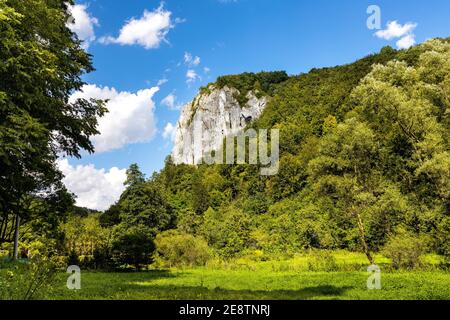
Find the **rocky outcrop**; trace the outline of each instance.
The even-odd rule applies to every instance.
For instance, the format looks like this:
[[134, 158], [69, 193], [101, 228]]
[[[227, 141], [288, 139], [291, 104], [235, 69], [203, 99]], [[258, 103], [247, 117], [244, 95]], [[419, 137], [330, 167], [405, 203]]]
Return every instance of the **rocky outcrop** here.
[[241, 107], [238, 101], [239, 91], [233, 88], [225, 87], [220, 89], [213, 86], [210, 86], [196, 97], [192, 103], [188, 104], [183, 108], [179, 122], [177, 124], [175, 142], [172, 157], [175, 164], [199, 164], [202, 160], [204, 154], [221, 148], [224, 138], [231, 135], [235, 135], [241, 131], [252, 121], [259, 118], [267, 104], [268, 101], [266, 96], [259, 97], [251, 90], [246, 97], [247, 103]]

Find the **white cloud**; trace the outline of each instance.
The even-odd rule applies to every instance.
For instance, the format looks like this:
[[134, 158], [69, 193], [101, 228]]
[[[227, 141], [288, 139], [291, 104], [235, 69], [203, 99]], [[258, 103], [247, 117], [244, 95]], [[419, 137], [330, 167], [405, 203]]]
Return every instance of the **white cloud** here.
[[161, 104], [168, 107], [168, 108], [173, 109], [175, 108], [176, 96], [172, 93], [167, 96], [161, 101]]
[[186, 74], [187, 82], [188, 83], [192, 83], [196, 81], [196, 80], [200, 78], [199, 77], [195, 70], [191, 69], [189, 69]]
[[211, 69], [208, 67], [204, 67], [203, 70], [205, 74], [206, 74], [210, 73]]
[[387, 24], [387, 28], [384, 30], [380, 30], [375, 33], [376, 36], [383, 39], [387, 40], [391, 40], [395, 38], [399, 38], [409, 34], [417, 27], [417, 24], [413, 23], [407, 23], [403, 25], [400, 24], [396, 21], [392, 21]]
[[160, 7], [153, 11], [145, 10], [142, 17], [138, 19], [134, 18], [130, 20], [121, 28], [119, 36], [116, 38], [110, 36], [101, 38], [99, 42], [106, 44], [114, 43], [122, 45], [140, 45], [147, 49], [158, 48], [163, 41], [167, 41], [165, 37], [174, 26], [171, 19], [172, 12], [164, 9], [163, 4], [161, 4]]
[[91, 16], [87, 11], [87, 6], [82, 4], [76, 5], [68, 5], [68, 10], [72, 17], [67, 24], [68, 28], [73, 32], [77, 34], [78, 38], [83, 41], [83, 46], [86, 50], [89, 46], [96, 38], [94, 28], [95, 25], [96, 27], [99, 23], [97, 18]]
[[186, 52], [184, 56], [184, 60], [185, 64], [192, 67], [193, 66], [197, 66], [201, 63], [201, 59], [199, 56], [195, 56], [195, 58], [191, 53], [187, 52]]
[[411, 47], [416, 43], [414, 34], [410, 34], [403, 37], [395, 43], [399, 49], [407, 49]]
[[416, 43], [415, 39], [415, 35], [413, 32], [417, 26], [417, 23], [412, 23], [410, 22], [403, 25], [398, 23], [397, 21], [388, 22], [386, 30], [380, 30], [375, 33], [377, 37], [382, 39], [389, 40], [400, 38], [396, 43], [398, 49], [406, 49], [412, 47]]
[[162, 134], [163, 138], [166, 139], [170, 139], [172, 142], [175, 141], [176, 131], [176, 127], [171, 123], [167, 123]]
[[160, 79], [157, 84], [159, 86], [161, 86], [165, 84], [169, 81], [168, 79], [164, 78], [165, 79]]
[[126, 179], [126, 169], [121, 169], [114, 167], [108, 170], [102, 169], [97, 169], [92, 165], [80, 165], [75, 167], [69, 164], [67, 159], [58, 160], [58, 167], [65, 176], [63, 181], [69, 191], [73, 193], [77, 196], [76, 204], [81, 207], [98, 210], [106, 210], [119, 199], [125, 188], [123, 184]]
[[118, 92], [115, 88], [101, 87], [94, 85], [85, 85], [80, 92], [77, 92], [71, 96], [71, 101], [81, 98], [88, 99], [92, 98], [96, 99], [109, 100], [106, 105], [109, 112], [104, 117], [100, 118], [98, 127], [100, 134], [92, 138], [96, 152], [100, 153], [122, 148], [125, 145], [150, 141], [156, 135], [156, 121], [154, 112], [155, 104], [152, 99], [155, 93], [159, 91], [159, 87], [154, 87], [150, 89], [141, 90], [136, 93], [124, 92]]

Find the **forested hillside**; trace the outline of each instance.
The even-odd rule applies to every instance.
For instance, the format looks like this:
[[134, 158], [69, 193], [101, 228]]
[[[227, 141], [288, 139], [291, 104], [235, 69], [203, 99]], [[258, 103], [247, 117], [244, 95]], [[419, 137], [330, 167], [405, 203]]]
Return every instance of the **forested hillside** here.
[[[300, 6], [296, 0], [278, 7], [278, 2], [254, 8], [250, 1], [197, 1], [187, 4], [128, 2], [118, 7], [110, 1], [40, 0], [0, 0], [0, 300], [63, 299], [187, 299], [260, 300], [288, 299], [450, 299], [450, 38], [438, 38], [416, 45], [416, 41], [444, 33], [437, 9], [446, 5], [409, 6], [414, 10], [429, 8], [417, 23], [389, 22], [386, 27], [351, 29], [362, 42], [346, 43], [350, 20], [323, 45], [316, 47], [317, 35], [330, 35], [326, 15], [304, 21], [288, 12], [314, 12], [314, 6]], [[299, 68], [306, 58], [318, 61], [307, 48], [322, 50], [328, 46], [345, 48], [345, 57], [380, 44], [374, 40], [395, 42], [400, 51], [388, 46], [353, 63], [290, 76], [285, 70], [219, 76], [216, 81], [200, 88], [197, 97], [183, 109], [176, 127], [171, 112], [179, 110], [180, 102], [215, 72], [276, 65], [281, 61]], [[235, 154], [234, 164], [186, 164], [213, 163], [224, 142], [244, 129], [259, 133], [259, 162], [246, 152], [248, 160]], [[366, 13], [360, 6], [345, 6], [345, 17], [357, 17], [355, 27]], [[305, 23], [310, 23], [316, 34], [297, 43], [299, 30], [305, 30]], [[163, 169], [147, 177], [135, 162], [148, 161], [146, 167]], [[268, 14], [275, 19], [269, 34], [260, 30]], [[257, 151], [251, 143], [244, 147], [235, 143], [233, 151]], [[267, 157], [264, 151], [276, 152], [278, 136], [280, 156]], [[233, 27], [223, 27], [229, 16], [237, 22]], [[162, 164], [171, 140], [175, 148]], [[276, 171], [265, 170], [264, 155]], [[203, 19], [206, 7], [215, 19]], [[241, 304], [229, 305], [240, 316]], [[415, 33], [418, 24], [433, 26]], [[264, 141], [265, 132], [274, 133], [268, 141]], [[244, 32], [243, 37], [235, 37], [236, 30]], [[321, 4], [315, 9], [325, 15]], [[276, 47], [260, 47], [275, 42]]]
[[[373, 252], [395, 250], [395, 245], [450, 256], [450, 49], [449, 39], [433, 40], [408, 50], [397, 51], [389, 47], [349, 65], [312, 70], [308, 73], [282, 79], [283, 73], [248, 74], [221, 77], [217, 85], [237, 87], [242, 91], [257, 90], [272, 97], [260, 119], [250, 125], [255, 128], [280, 129], [280, 173], [272, 177], [260, 176], [258, 167], [249, 165], [175, 166], [168, 157], [164, 169], [147, 180], [133, 178], [120, 201], [101, 217], [109, 226], [151, 229], [161, 250], [159, 256], [171, 255], [169, 244], [203, 249], [208, 246], [225, 259], [250, 253], [266, 256], [299, 252], [308, 248], [331, 249], [345, 249], [364, 252], [373, 263]], [[136, 176], [137, 167], [133, 167], [131, 178]]]

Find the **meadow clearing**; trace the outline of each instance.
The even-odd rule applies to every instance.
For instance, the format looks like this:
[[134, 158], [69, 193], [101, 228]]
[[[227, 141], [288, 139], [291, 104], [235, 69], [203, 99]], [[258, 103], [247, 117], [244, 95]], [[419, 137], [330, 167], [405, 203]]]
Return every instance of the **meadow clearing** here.
[[129, 272], [115, 273], [81, 271], [81, 290], [68, 290], [66, 286], [67, 274], [59, 274], [54, 286], [46, 295], [45, 299], [68, 300], [76, 299], [123, 300], [159, 300], [288, 300], [323, 299], [352, 300], [395, 300], [400, 299], [413, 300], [450, 300], [450, 272], [439, 267], [442, 262], [438, 256], [430, 255], [423, 258], [424, 263], [421, 269], [405, 271], [391, 270], [389, 260], [379, 255], [375, 256], [381, 268], [381, 280], [382, 288], [378, 290], [367, 290], [368, 274], [366, 270], [367, 264], [363, 255], [358, 253], [334, 252], [331, 260], [318, 259], [309, 255], [302, 255], [283, 261], [250, 261], [243, 259], [227, 262], [212, 261], [207, 267], [163, 270], [150, 270], [143, 272]]

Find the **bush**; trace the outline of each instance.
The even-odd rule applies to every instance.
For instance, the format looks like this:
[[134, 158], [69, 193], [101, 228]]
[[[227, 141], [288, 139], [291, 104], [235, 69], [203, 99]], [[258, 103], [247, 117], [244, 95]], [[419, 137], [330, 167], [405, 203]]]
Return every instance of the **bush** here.
[[110, 252], [111, 250], [111, 245], [110, 241], [111, 229], [102, 227], [100, 223], [99, 216], [95, 214], [92, 214], [85, 217], [73, 216], [69, 217], [68, 221], [62, 226], [62, 230], [64, 231], [65, 249], [68, 259], [69, 265], [77, 265], [84, 269], [100, 269], [98, 268], [108, 269], [111, 262]]
[[150, 264], [152, 260], [151, 258], [155, 248], [152, 236], [152, 232], [143, 226], [136, 226], [125, 230], [119, 229], [117, 235], [112, 244], [112, 258], [118, 268], [130, 265], [135, 267], [136, 270], [140, 270], [143, 265]]
[[53, 257], [39, 256], [29, 260], [28, 262], [11, 262], [2, 266], [0, 270], [0, 300], [25, 300], [44, 299], [55, 283], [57, 273], [58, 257]]
[[220, 255], [225, 258], [232, 258], [237, 256], [245, 249], [249, 248], [251, 244], [250, 230], [251, 224], [251, 217], [246, 213], [240, 209], [232, 206], [226, 208], [222, 208], [217, 211], [210, 208], [204, 213], [204, 223], [200, 231], [201, 235], [204, 236], [210, 246], [217, 250]]
[[339, 267], [337, 263], [336, 259], [329, 251], [325, 250], [312, 250], [308, 258], [308, 270], [313, 271], [320, 271], [329, 272], [338, 271]]
[[180, 231], [172, 230], [159, 234], [156, 238], [155, 242], [156, 246], [156, 257], [160, 265], [170, 267], [191, 266], [189, 267], [198, 266], [205, 266], [210, 257], [210, 250], [205, 240], [189, 234], [178, 232]]
[[389, 239], [383, 250], [383, 253], [386, 257], [391, 259], [393, 268], [398, 269], [413, 269], [421, 266], [422, 265], [420, 257], [424, 253], [426, 248], [424, 238], [417, 235], [403, 230], [400, 230], [397, 234]]
[[439, 253], [443, 255], [450, 261], [450, 217], [445, 217], [440, 223], [438, 226], [437, 238], [437, 242], [438, 246], [437, 245], [438, 253]]

